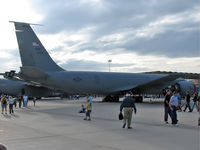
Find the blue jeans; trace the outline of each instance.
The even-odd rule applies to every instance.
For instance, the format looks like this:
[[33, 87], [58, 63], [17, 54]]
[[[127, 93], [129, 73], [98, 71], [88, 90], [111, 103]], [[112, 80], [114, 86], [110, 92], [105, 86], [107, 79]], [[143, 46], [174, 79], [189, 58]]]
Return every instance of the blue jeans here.
[[171, 115], [169, 106], [164, 106], [164, 121], [167, 122], [168, 120], [168, 113], [171, 118]]
[[91, 111], [92, 110], [87, 110], [86, 113], [86, 117], [90, 117]]
[[14, 113], [13, 108], [13, 104], [9, 104], [9, 111], [10, 115], [12, 113]]
[[171, 110], [172, 125], [173, 124], [177, 124], [178, 121], [177, 118], [176, 106], [172, 106], [173, 110]]
[[185, 112], [188, 107], [190, 112], [192, 111], [190, 106], [190, 102], [186, 102], [186, 106], [184, 110]]
[[195, 105], [198, 112], [198, 106], [196, 101], [195, 101], [192, 107], [191, 112], [192, 110], [193, 112]]

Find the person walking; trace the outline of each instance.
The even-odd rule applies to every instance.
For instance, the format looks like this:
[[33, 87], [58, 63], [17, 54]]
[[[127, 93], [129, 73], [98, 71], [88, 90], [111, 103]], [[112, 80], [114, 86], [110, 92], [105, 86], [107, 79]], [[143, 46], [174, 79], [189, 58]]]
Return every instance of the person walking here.
[[180, 91], [176, 92], [178, 93], [177, 96], [177, 97], [179, 104], [180, 108], [179, 106], [179, 112], [182, 112], [182, 108], [181, 105], [182, 107], [181, 102], [181, 98]]
[[174, 93], [170, 100], [169, 105], [171, 111], [172, 125], [178, 126], [178, 122], [176, 109], [178, 105], [179, 105], [177, 96], [177, 92], [174, 92]]
[[4, 114], [4, 110], [5, 110], [5, 114], [7, 114], [7, 99], [5, 95], [2, 95], [1, 99], [2, 113], [3, 114]]
[[190, 97], [191, 99], [189, 92], [187, 92], [185, 102], [186, 100], [186, 105], [184, 111], [183, 109], [184, 113], [188, 107], [189, 108], [189, 112], [192, 112], [190, 105]]
[[168, 114], [171, 118], [171, 115], [169, 105], [170, 100], [171, 96], [171, 92], [172, 91], [168, 90], [165, 97], [164, 102], [164, 120], [167, 125], [168, 123]]
[[130, 129], [132, 129], [131, 124], [133, 110], [134, 108], [134, 112], [136, 115], [137, 110], [135, 105], [134, 100], [131, 96], [131, 92], [130, 94], [129, 92], [130, 96], [125, 97], [122, 102], [120, 106], [120, 113], [122, 113], [122, 109], [124, 111], [124, 115], [123, 124], [122, 128], [125, 128], [126, 126], [127, 123], [127, 128]]
[[192, 110], [193, 112], [195, 105], [198, 113], [198, 106], [197, 101], [198, 97], [196, 93], [195, 92], [193, 99], [192, 98], [193, 102], [193, 105], [191, 109], [191, 112]]
[[21, 108], [22, 102], [22, 96], [18, 96], [18, 100], [19, 108]]
[[24, 107], [27, 107], [28, 100], [28, 96], [25, 96], [24, 94], [23, 99], [24, 103]]
[[9, 97], [9, 111], [10, 115], [12, 112], [14, 114], [13, 106], [14, 104], [14, 98], [10, 96]]

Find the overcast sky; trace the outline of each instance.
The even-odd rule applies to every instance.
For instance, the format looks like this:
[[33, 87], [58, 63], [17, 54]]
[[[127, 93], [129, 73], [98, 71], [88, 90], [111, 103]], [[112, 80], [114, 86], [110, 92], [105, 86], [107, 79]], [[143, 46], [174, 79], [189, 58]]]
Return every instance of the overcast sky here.
[[159, 70], [164, 71], [193, 72], [200, 73], [200, 4], [199, 0], [111, 0], [16, 0], [7, 0], [5, 1], [0, 1], [0, 21], [1, 25], [0, 32], [0, 61], [1, 65], [0, 72], [4, 72], [13, 69], [18, 71], [21, 65], [15, 33], [14, 25], [7, 22], [11, 20], [23, 22], [38, 23], [45, 26], [33, 26], [34, 30], [47, 50], [55, 61], [65, 69], [69, 70], [102, 71], [108, 71], [108, 60], [111, 59], [111, 71], [120, 72], [134, 72], [155, 71]]

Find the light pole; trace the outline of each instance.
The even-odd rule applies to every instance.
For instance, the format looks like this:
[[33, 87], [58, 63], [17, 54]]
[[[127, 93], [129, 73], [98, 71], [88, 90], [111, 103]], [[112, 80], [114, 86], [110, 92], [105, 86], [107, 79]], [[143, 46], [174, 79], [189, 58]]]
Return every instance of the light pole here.
[[109, 73], [110, 71], [110, 63], [113, 61], [111, 60], [112, 59], [108, 60], [109, 68]]

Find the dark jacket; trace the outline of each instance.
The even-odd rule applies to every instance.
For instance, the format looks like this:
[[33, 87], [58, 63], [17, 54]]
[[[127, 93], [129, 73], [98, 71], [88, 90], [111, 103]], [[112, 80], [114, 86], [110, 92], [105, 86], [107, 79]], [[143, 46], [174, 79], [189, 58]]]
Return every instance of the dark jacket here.
[[196, 94], [195, 95], [193, 99], [194, 102], [197, 102], [198, 98]]
[[137, 111], [136, 108], [134, 101], [135, 100], [131, 97], [128, 97], [124, 98], [124, 99], [121, 104], [120, 109], [121, 112], [124, 107], [129, 108], [129, 107], [134, 108], [135, 113]]
[[165, 107], [168, 107], [169, 106], [169, 102], [171, 97], [172, 96], [167, 94], [165, 97], [164, 104]]
[[186, 102], [188, 102], [189, 104], [190, 100], [190, 94], [187, 94], [186, 97]]

